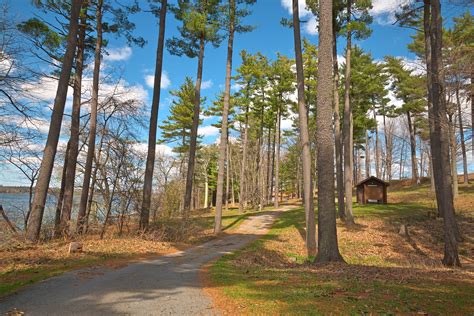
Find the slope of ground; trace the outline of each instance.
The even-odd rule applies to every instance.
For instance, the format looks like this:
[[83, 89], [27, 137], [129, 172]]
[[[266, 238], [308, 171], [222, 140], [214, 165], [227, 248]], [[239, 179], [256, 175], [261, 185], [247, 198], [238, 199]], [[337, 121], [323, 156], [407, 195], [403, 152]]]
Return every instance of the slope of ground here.
[[[304, 214], [302, 209], [285, 212], [277, 221], [269, 234], [237, 253], [225, 256], [211, 266], [207, 275], [207, 291], [213, 299], [217, 307], [227, 314], [335, 314], [398, 313], [460, 314], [474, 313], [474, 214], [474, 194], [472, 186], [463, 186], [456, 202], [459, 224], [465, 240], [459, 245], [463, 269], [445, 269], [440, 263], [443, 251], [442, 221], [433, 217], [434, 212], [429, 187], [423, 186], [418, 188], [400, 187], [389, 193], [390, 205], [355, 206], [356, 226], [348, 228], [338, 222], [338, 232], [340, 251], [348, 264], [314, 265], [306, 261], [304, 242]], [[408, 224], [409, 238], [400, 236], [398, 232], [401, 224]]]

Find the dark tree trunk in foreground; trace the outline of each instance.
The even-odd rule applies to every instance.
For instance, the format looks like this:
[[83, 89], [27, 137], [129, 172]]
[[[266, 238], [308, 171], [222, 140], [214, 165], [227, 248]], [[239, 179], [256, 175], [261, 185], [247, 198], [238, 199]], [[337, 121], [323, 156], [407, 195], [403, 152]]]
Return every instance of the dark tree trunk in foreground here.
[[[431, 94], [432, 102], [430, 121], [430, 136], [432, 153], [433, 169], [435, 180], [436, 195], [438, 206], [444, 217], [445, 246], [444, 253], [443, 264], [447, 266], [460, 266], [458, 251], [458, 246], [456, 237], [457, 233], [457, 225], [454, 213], [453, 197], [451, 186], [451, 180], [449, 156], [449, 140], [446, 132], [448, 128], [446, 107], [444, 95], [444, 82], [442, 60], [442, 20], [440, 10], [441, 10], [439, 0], [425, 0], [425, 19], [424, 23], [425, 31], [430, 30], [431, 61], [430, 76], [431, 86], [428, 88]], [[431, 2], [430, 8], [431, 12], [427, 13], [427, 3]], [[430, 24], [427, 18], [431, 13]]]
[[88, 144], [88, 149], [84, 171], [83, 182], [76, 230], [79, 234], [83, 233], [85, 220], [88, 197], [92, 170], [93, 159], [95, 155], [96, 128], [97, 124], [98, 93], [99, 89], [99, 80], [101, 59], [102, 39], [102, 6], [103, 0], [98, 0], [96, 11], [96, 28], [97, 36], [95, 49], [94, 64], [92, 90], [91, 107], [90, 128]]
[[[303, 200], [306, 218], [306, 244], [308, 257], [316, 255], [316, 233], [314, 209], [313, 191], [311, 165], [311, 157], [307, 109], [304, 97], [304, 79], [302, 55], [300, 32], [300, 25], [298, 5], [298, 0], [293, 0], [293, 23], [297, 78], [298, 102], [299, 123], [300, 133], [300, 139], [302, 150], [303, 175], [304, 195]], [[331, 16], [332, 9], [329, 9], [329, 16]], [[329, 91], [333, 91], [331, 86]], [[333, 120], [330, 117], [330, 122]]]
[[191, 206], [195, 164], [195, 158], [197, 146], [197, 142], [199, 121], [201, 93], [202, 74], [204, 54], [205, 44], [205, 39], [203, 34], [200, 39], [198, 62], [197, 77], [196, 81], [193, 114], [193, 124], [191, 130], [189, 150], [188, 165], [186, 180], [184, 201], [183, 206], [184, 215], [186, 218], [189, 214]]
[[[347, 33], [346, 62], [345, 79], [344, 114], [343, 132], [344, 154], [344, 182], [346, 203], [345, 204], [345, 214], [344, 219], [349, 224], [353, 224], [352, 200], [353, 178], [353, 126], [352, 109], [350, 101], [351, 70], [351, 43], [352, 35], [349, 29]], [[347, 5], [347, 24], [349, 24], [351, 20], [351, 11], [352, 1], [348, 0]]]
[[332, 128], [333, 110], [333, 49], [332, 0], [320, 0], [319, 50], [317, 101], [317, 117], [316, 128], [318, 179], [318, 253], [316, 259], [317, 262], [326, 262], [343, 261], [338, 248], [336, 224], [336, 213], [334, 179], [334, 153]]
[[77, 43], [78, 21], [82, 0], [73, 0], [71, 5], [70, 22], [67, 41], [67, 46], [62, 65], [56, 95], [54, 102], [49, 131], [36, 185], [32, 211], [30, 215], [28, 225], [26, 231], [26, 238], [31, 241], [35, 242], [39, 240], [46, 199], [50, 181], [54, 165], [55, 156], [57, 151], [57, 146], [59, 138], [69, 82], [71, 72]]
[[[336, 38], [337, 36], [333, 29], [333, 59], [334, 93], [333, 91], [334, 99], [334, 131], [335, 135], [336, 173], [337, 190], [338, 198], [337, 197], [338, 205], [338, 212], [340, 219], [344, 219], [345, 210], [344, 191], [344, 182], [343, 159], [343, 147], [341, 133], [340, 113], [339, 102], [339, 90], [338, 86], [339, 82], [339, 69], [337, 59], [337, 51]], [[334, 16], [333, 19], [334, 22]]]
[[163, 54], [164, 45], [165, 25], [167, 4], [167, 0], [161, 0], [160, 17], [160, 21], [157, 52], [156, 57], [155, 73], [152, 104], [150, 119], [148, 143], [148, 149], [144, 182], [142, 206], [141, 210], [139, 228], [144, 231], [148, 228], [150, 213], [152, 186], [156, 149], [156, 139], [158, 115], [160, 98], [162, 70]]
[[[232, 70], [232, 58], [233, 52], [234, 30], [235, 6], [234, 0], [229, 0], [229, 34], [227, 52], [225, 87], [223, 105], [223, 109], [219, 149], [218, 172], [217, 183], [216, 206], [214, 233], [219, 233], [222, 228], [222, 212], [224, 189], [224, 178], [228, 136], [228, 118], [230, 103], [231, 74]], [[226, 196], [226, 201], [228, 200], [228, 196]], [[230, 167], [228, 163], [227, 169]]]
[[87, 7], [83, 7], [84, 11], [81, 16], [80, 20], [81, 22], [77, 46], [76, 61], [76, 71], [74, 77], [74, 82], [73, 103], [71, 119], [70, 138], [69, 142], [70, 148], [68, 155], [65, 175], [64, 200], [61, 216], [59, 232], [62, 233], [68, 234], [69, 230], [69, 224], [71, 217], [73, 202], [77, 160], [79, 151], [80, 117], [82, 86], [83, 63], [84, 57], [84, 46], [86, 31]]

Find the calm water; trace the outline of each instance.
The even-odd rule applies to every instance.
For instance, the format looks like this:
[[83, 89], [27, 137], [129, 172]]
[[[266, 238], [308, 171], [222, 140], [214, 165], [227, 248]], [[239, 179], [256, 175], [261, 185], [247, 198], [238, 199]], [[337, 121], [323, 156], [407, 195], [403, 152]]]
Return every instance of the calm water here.
[[[28, 211], [29, 195], [28, 193], [0, 193], [0, 203], [11, 221], [21, 228], [23, 227], [24, 217]], [[53, 222], [54, 218], [56, 202], [56, 197], [49, 193], [44, 214], [44, 223], [49, 223]]]

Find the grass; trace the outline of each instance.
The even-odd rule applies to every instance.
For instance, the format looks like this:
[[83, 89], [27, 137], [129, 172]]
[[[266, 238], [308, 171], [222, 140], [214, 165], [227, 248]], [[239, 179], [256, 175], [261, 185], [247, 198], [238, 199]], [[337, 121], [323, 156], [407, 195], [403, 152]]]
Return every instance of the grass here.
[[[4, 242], [0, 246], [0, 297], [14, 292], [24, 287], [68, 271], [98, 265], [115, 267], [125, 265], [131, 262], [174, 252], [185, 249], [195, 244], [200, 243], [215, 237], [213, 233], [214, 217], [213, 211], [205, 213], [194, 215], [188, 226], [183, 226], [181, 219], [165, 220], [152, 224], [156, 229], [146, 235], [138, 236], [131, 231], [119, 237], [115, 232], [112, 225], [103, 241], [96, 235], [85, 236], [81, 241], [84, 246], [84, 252], [70, 255], [67, 252], [69, 240], [54, 240], [34, 245], [22, 241], [18, 239], [12, 239]], [[224, 212], [222, 221], [224, 234], [232, 232], [248, 217], [257, 212], [250, 212], [241, 215], [235, 208]], [[188, 233], [184, 238], [177, 238], [181, 233], [180, 229], [189, 229]]]
[[[338, 222], [339, 250], [348, 264], [315, 265], [307, 261], [303, 239], [304, 215], [302, 208], [283, 213], [267, 235], [240, 251], [223, 257], [209, 267], [209, 283], [207, 290], [224, 314], [291, 314], [300, 315], [341, 314], [414, 314], [418, 313], [439, 314], [474, 314], [474, 264], [472, 251], [473, 247], [474, 223], [472, 210], [459, 208], [458, 217], [461, 228], [467, 239], [460, 246], [461, 260], [466, 266], [461, 269], [446, 269], [440, 265], [443, 248], [442, 222], [426, 215], [433, 208], [426, 197], [429, 187], [423, 186], [418, 188], [405, 188], [392, 190], [388, 197], [396, 204], [355, 206], [356, 226], [349, 228]], [[468, 187], [461, 192], [457, 205], [470, 205], [473, 198], [472, 190]], [[409, 224], [410, 238], [398, 236], [399, 223]]]

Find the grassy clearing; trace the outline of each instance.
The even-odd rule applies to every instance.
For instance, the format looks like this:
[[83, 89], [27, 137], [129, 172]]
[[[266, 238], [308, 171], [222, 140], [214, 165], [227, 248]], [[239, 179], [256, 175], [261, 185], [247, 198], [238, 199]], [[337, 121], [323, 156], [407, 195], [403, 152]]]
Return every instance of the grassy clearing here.
[[[306, 261], [304, 242], [304, 214], [302, 208], [283, 213], [267, 235], [244, 249], [220, 259], [209, 268], [209, 285], [207, 289], [220, 309], [229, 314], [292, 314], [313, 315], [334, 313], [353, 314], [375, 313], [380, 314], [407, 313], [452, 314], [474, 314], [474, 257], [472, 252], [474, 248], [474, 208], [467, 208], [474, 199], [474, 195], [470, 188], [463, 188], [457, 204], [465, 207], [458, 207], [458, 220], [466, 240], [460, 246], [461, 259], [464, 265], [462, 269], [446, 269], [440, 265], [443, 248], [442, 221], [426, 216], [433, 209], [426, 196], [430, 187], [424, 186], [420, 188], [397, 188], [389, 194], [389, 199], [397, 204], [355, 206], [356, 226], [349, 228], [338, 222], [338, 234], [341, 253], [348, 264], [314, 265]], [[409, 225], [410, 238], [406, 238], [397, 234], [400, 223]]]
[[[56, 275], [72, 270], [92, 266], [102, 265], [114, 268], [125, 265], [131, 262], [145, 259], [182, 250], [215, 237], [213, 233], [214, 215], [212, 211], [207, 213], [195, 214], [189, 222], [184, 224], [181, 219], [169, 220], [162, 220], [152, 225], [152, 231], [146, 235], [138, 236], [133, 233], [133, 227], [130, 228], [130, 232], [126, 232], [120, 237], [114, 231], [114, 227], [110, 227], [109, 232], [104, 239], [100, 240], [98, 235], [93, 234], [84, 237], [80, 240], [83, 244], [85, 250], [81, 253], [67, 255], [69, 240], [54, 240], [34, 245], [24, 242], [19, 239], [8, 239], [0, 242], [0, 296], [6, 295], [26, 286]], [[241, 214], [235, 209], [224, 212], [223, 220], [224, 234], [232, 232], [249, 216], [256, 212]]]

